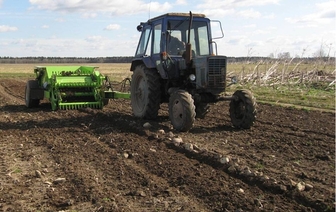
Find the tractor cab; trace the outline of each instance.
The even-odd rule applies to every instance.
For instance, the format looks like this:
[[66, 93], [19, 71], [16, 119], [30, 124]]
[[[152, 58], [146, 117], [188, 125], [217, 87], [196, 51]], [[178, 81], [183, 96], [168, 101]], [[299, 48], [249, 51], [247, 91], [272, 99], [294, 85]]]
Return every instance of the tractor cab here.
[[[142, 32], [137, 49], [135, 54], [135, 58], [142, 58], [147, 68], [156, 68], [163, 79], [174, 78], [179, 78], [180, 72], [179, 70], [187, 69], [187, 65], [190, 65], [191, 58], [202, 56], [210, 56], [213, 52], [211, 41], [210, 20], [203, 14], [193, 14], [192, 17], [187, 13], [168, 13], [141, 23], [137, 28], [139, 32]], [[187, 50], [188, 45], [191, 47], [189, 56]]]

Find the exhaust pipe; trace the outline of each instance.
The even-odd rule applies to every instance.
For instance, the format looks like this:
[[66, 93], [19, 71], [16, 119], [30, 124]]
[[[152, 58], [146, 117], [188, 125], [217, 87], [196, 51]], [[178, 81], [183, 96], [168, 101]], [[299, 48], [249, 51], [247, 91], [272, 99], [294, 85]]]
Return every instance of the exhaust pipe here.
[[192, 57], [192, 49], [190, 41], [190, 33], [192, 24], [193, 16], [191, 10], [190, 12], [189, 28], [188, 31], [188, 42], [186, 46], [186, 54], [185, 61], [186, 59], [186, 64], [188, 67], [191, 63]]

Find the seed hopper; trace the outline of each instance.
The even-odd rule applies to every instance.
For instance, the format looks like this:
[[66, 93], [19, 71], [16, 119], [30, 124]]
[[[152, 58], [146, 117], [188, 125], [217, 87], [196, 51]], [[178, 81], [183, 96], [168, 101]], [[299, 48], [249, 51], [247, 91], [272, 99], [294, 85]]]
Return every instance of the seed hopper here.
[[[36, 75], [36, 80], [29, 80], [26, 85], [25, 96], [26, 107], [37, 107], [42, 99], [47, 99], [50, 101], [52, 110], [63, 109], [76, 109], [88, 107], [101, 109], [101, 108], [108, 103], [109, 99], [117, 99], [119, 98], [130, 99], [130, 93], [126, 92], [113, 91], [112, 84], [107, 77], [100, 73], [97, 69], [99, 67], [87, 66], [38, 66], [33, 70]], [[123, 83], [127, 83], [125, 79]]]

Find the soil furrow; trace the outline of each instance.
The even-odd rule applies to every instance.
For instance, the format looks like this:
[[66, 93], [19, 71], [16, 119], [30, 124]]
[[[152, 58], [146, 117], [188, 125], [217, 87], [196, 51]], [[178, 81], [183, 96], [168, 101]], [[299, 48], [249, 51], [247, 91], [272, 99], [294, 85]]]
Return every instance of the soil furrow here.
[[[50, 104], [43, 101], [38, 108], [25, 108], [24, 103], [24, 86], [22, 79], [0, 79], [0, 86], [0, 173], [2, 177], [0, 197], [0, 210], [5, 211], [89, 211], [245, 211], [335, 211], [335, 117], [333, 113], [279, 107], [266, 104], [259, 104], [257, 119], [254, 126], [248, 130], [235, 129], [231, 126], [227, 102], [211, 104], [210, 111], [204, 119], [197, 119], [193, 129], [183, 133], [172, 130], [167, 111], [167, 104], [162, 104], [157, 121], [142, 120], [133, 117], [129, 100], [113, 100], [101, 110], [89, 109], [51, 111]], [[182, 139], [180, 144], [172, 143], [172, 139]], [[220, 163], [219, 158], [223, 159], [227, 158], [229, 162]], [[187, 150], [191, 143], [195, 149]]]

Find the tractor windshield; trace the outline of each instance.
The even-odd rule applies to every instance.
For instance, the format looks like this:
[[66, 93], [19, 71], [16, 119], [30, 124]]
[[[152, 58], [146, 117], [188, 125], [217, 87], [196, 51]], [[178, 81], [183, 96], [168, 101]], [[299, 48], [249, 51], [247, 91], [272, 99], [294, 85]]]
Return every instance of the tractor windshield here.
[[[192, 23], [190, 34], [190, 42], [192, 47], [192, 51], [195, 56], [202, 56], [209, 55], [210, 51], [208, 31], [207, 22], [205, 21], [196, 21], [195, 19]], [[169, 53], [171, 47], [169, 45], [174, 39], [176, 44], [177, 39], [184, 44], [184, 47], [188, 43], [189, 19], [187, 19], [182, 21], [181, 20], [177, 21], [173, 20], [168, 21], [167, 32], [169, 36], [167, 40], [167, 49]], [[180, 45], [174, 44], [172, 48], [177, 48], [181, 50], [185, 50], [181, 44]]]

